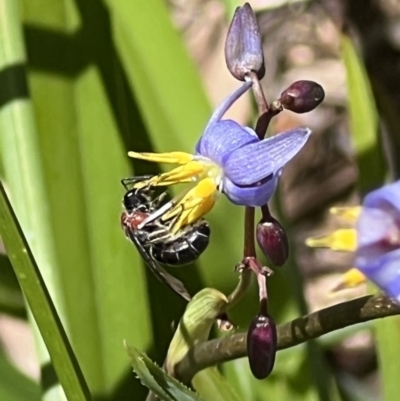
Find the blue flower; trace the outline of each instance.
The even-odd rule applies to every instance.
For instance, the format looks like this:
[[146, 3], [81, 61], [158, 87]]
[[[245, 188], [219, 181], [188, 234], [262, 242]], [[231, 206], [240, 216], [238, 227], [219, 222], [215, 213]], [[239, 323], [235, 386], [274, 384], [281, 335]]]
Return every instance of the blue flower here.
[[365, 197], [360, 215], [357, 224], [357, 237], [356, 266], [362, 273], [390, 296], [400, 301], [400, 180], [372, 192]]
[[180, 227], [196, 220], [209, 211], [214, 204], [216, 192], [224, 193], [234, 204], [250, 206], [262, 206], [269, 201], [275, 190], [283, 167], [298, 153], [308, 140], [311, 132], [308, 128], [300, 128], [292, 130], [261, 140], [251, 128], [242, 126], [231, 120], [221, 120], [224, 114], [238, 98], [251, 88], [252, 82], [245, 82], [242, 86], [224, 100], [211, 117], [195, 148], [195, 154], [176, 152], [159, 154], [128, 152], [131, 157], [163, 163], [173, 163], [181, 165], [170, 171], [155, 177], [140, 185], [169, 185], [185, 182], [194, 182], [195, 186], [181, 198], [175, 208], [171, 209], [165, 219], [184, 211], [178, 220], [176, 230]]
[[364, 199], [363, 206], [332, 208], [330, 213], [341, 216], [345, 220], [355, 225], [355, 228], [339, 229], [330, 234], [320, 237], [311, 237], [306, 240], [307, 245], [313, 247], [326, 247], [333, 250], [355, 252], [355, 267], [346, 272], [342, 277], [339, 285], [335, 287], [336, 290], [359, 285], [368, 279], [390, 296], [400, 302], [400, 181], [387, 185], [368, 194]]

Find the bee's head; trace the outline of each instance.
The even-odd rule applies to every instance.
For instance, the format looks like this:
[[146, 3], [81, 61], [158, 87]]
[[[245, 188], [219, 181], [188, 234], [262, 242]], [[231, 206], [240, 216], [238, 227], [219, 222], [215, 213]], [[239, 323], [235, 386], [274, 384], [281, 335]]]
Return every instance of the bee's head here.
[[124, 196], [123, 200], [123, 204], [127, 212], [134, 212], [138, 211], [145, 212], [149, 212], [150, 210], [151, 199], [148, 193], [142, 190], [136, 189], [132, 189], [127, 192]]

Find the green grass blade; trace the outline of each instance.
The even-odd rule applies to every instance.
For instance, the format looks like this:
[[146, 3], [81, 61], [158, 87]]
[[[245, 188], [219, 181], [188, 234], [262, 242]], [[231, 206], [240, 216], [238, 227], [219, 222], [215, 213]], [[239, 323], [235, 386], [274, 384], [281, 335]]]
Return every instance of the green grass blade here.
[[[386, 170], [386, 166], [381, 154], [378, 127], [379, 119], [371, 87], [365, 67], [348, 36], [342, 35], [342, 56], [345, 63], [347, 75], [347, 83], [349, 94], [349, 104], [351, 127], [351, 132], [357, 153], [357, 160], [360, 173], [360, 189], [364, 192], [384, 184]], [[396, 348], [392, 346], [400, 340], [400, 318], [396, 317], [383, 319], [375, 322], [376, 343], [380, 368], [383, 397], [384, 401], [394, 401], [398, 399], [398, 373], [400, 369], [400, 358]]]
[[172, 26], [166, 6], [163, 2], [156, 0], [140, 0], [133, 2], [129, 0], [106, 0], [111, 13], [117, 41], [128, 75], [156, 150], [164, 152], [174, 150], [192, 151], [197, 140], [205, 126], [210, 110], [197, 73], [187, 54], [177, 33]]
[[8, 199], [3, 186], [0, 181], [0, 231], [5, 247], [31, 310], [41, 332], [42, 337], [52, 358], [52, 362], [69, 401], [86, 401], [91, 399], [89, 391], [73, 352], [38, 268]]
[[[28, 96], [26, 77], [26, 56], [19, 10], [20, 2], [0, 0], [0, 72], [3, 76], [2, 99], [0, 111], [0, 144], [4, 174], [15, 209], [24, 231], [29, 239], [29, 244], [41, 269], [41, 274], [45, 277], [48, 289], [60, 315], [63, 315], [63, 301], [60, 295], [61, 284], [57, 273], [57, 265], [45, 193], [45, 186], [38, 143], [38, 138], [32, 106]], [[46, 393], [48, 401], [64, 399], [60, 387], [56, 386]], [[37, 343], [39, 347], [38, 355], [43, 364], [49, 364], [49, 357], [43, 344], [38, 339]]]
[[125, 391], [140, 391], [140, 385], [130, 379], [130, 368], [122, 345], [125, 338], [143, 348], [150, 347], [152, 339], [146, 291], [147, 287], [145, 274], [133, 246], [124, 237], [119, 220], [123, 190], [119, 180], [129, 174], [131, 168], [126, 156], [128, 148], [125, 142], [127, 127], [141, 127], [140, 117], [125, 82], [119, 59], [112, 41], [107, 9], [99, 1], [56, 2], [49, 0], [37, 5], [28, 0], [23, 4], [30, 69], [29, 81], [38, 128], [41, 159], [46, 185], [46, 202], [49, 212], [58, 265], [57, 273], [64, 284], [60, 292], [65, 304], [65, 319], [71, 341], [92, 393], [101, 397], [119, 396]]
[[26, 318], [26, 310], [24, 301], [23, 296], [16, 277], [11, 264], [8, 257], [5, 255], [0, 254], [0, 311], [17, 317]]
[[342, 55], [346, 70], [347, 78], [348, 95], [349, 99], [348, 103], [350, 119], [350, 129], [357, 157], [357, 162], [359, 169], [359, 188], [364, 192], [374, 189], [383, 183], [385, 176], [386, 168], [381, 149], [379, 134], [379, 118], [367, 73], [349, 37], [343, 34], [341, 42], [342, 48]]
[[378, 356], [378, 361], [381, 379], [382, 399], [386, 401], [397, 401], [399, 392], [398, 373], [400, 370], [400, 358], [397, 349], [394, 345], [400, 342], [400, 317], [390, 317], [375, 322], [375, 338]]
[[196, 374], [192, 381], [193, 386], [199, 395], [206, 400], [219, 401], [239, 401], [243, 399], [238, 394], [234, 389], [230, 382], [222, 375], [216, 367], [206, 368], [208, 369], [203, 370]]

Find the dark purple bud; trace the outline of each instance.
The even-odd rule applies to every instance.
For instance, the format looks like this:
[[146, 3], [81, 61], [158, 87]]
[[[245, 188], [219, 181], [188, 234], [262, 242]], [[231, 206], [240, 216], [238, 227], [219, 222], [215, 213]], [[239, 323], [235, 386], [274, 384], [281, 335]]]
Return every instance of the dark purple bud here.
[[239, 80], [244, 81], [247, 74], [252, 71], [256, 73], [259, 80], [263, 77], [265, 73], [263, 49], [262, 48], [262, 39], [256, 18], [250, 5], [246, 2], [245, 5], [237, 8], [233, 17], [231, 24], [229, 28], [225, 45], [225, 58], [228, 69], [235, 78]]
[[289, 255], [289, 245], [286, 233], [284, 229], [278, 221], [271, 216], [269, 216], [267, 220], [263, 219], [257, 224], [256, 235], [258, 244], [266, 257], [276, 266], [282, 266], [286, 261]]
[[268, 316], [258, 315], [253, 320], [250, 326], [247, 336], [247, 349], [250, 368], [254, 376], [258, 379], [264, 379], [270, 374], [274, 366], [277, 344], [277, 339], [276, 326], [273, 319]]
[[323, 100], [325, 96], [322, 86], [317, 83], [313, 81], [302, 80], [295, 82], [286, 89], [281, 95], [279, 101], [285, 109], [291, 110], [296, 113], [305, 113], [311, 111], [317, 107]]

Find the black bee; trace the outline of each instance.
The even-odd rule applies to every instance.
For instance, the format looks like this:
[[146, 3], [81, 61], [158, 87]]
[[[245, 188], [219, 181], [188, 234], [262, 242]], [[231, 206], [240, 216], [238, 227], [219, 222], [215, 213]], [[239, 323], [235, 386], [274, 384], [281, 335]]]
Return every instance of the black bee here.
[[[128, 189], [123, 199], [124, 211], [121, 217], [121, 223], [126, 235], [134, 244], [150, 269], [160, 280], [169, 286], [186, 300], [191, 298], [183, 284], [177, 279], [169, 274], [160, 264], [178, 267], [193, 262], [203, 253], [209, 243], [210, 233], [210, 228], [206, 220], [201, 219], [190, 225], [185, 226], [173, 235], [169, 229], [171, 221], [162, 221], [161, 216], [174, 205], [170, 202], [161, 205], [164, 194], [158, 197], [154, 197], [154, 191], [148, 187], [138, 188]], [[149, 179], [151, 176], [129, 178], [121, 181], [125, 186]]]

